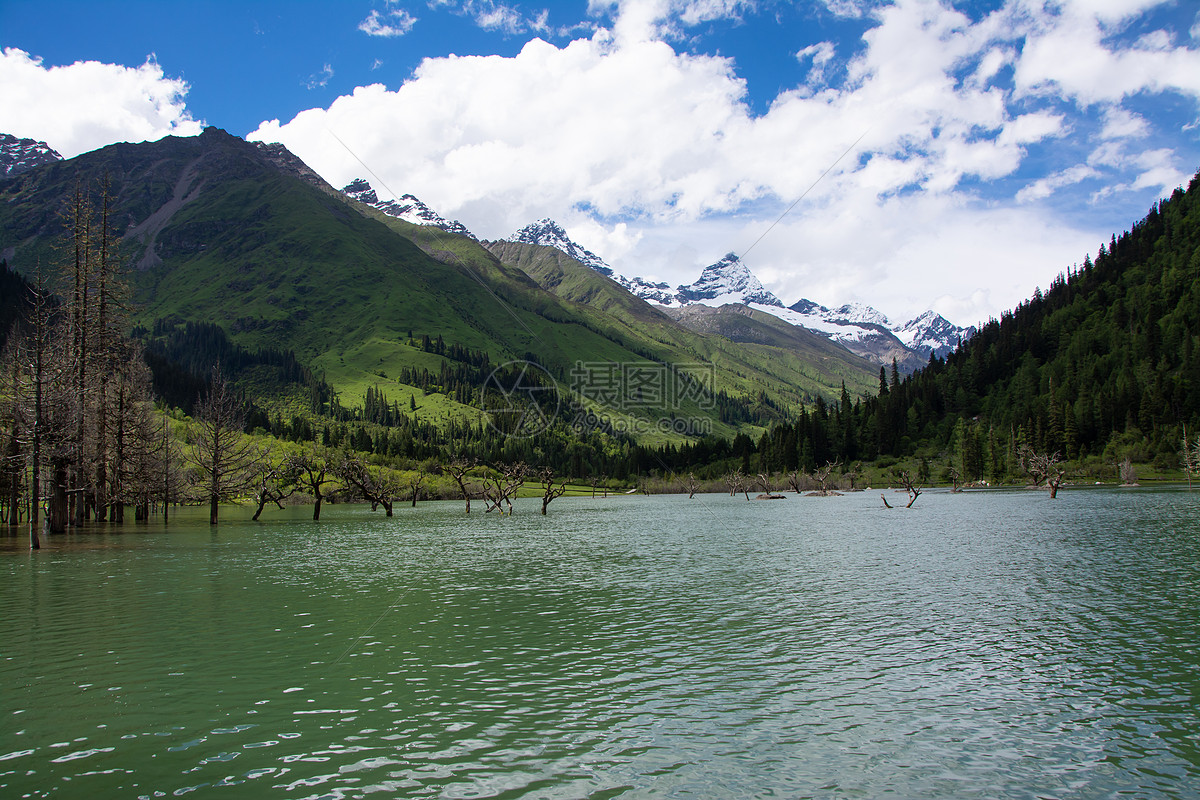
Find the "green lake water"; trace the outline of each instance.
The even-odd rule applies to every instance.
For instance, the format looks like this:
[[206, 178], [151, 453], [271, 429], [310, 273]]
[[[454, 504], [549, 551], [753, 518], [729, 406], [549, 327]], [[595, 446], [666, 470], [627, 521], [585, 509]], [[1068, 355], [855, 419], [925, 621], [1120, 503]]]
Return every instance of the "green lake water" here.
[[317, 525], [306, 508], [266, 513], [258, 524], [244, 508], [225, 508], [220, 528], [210, 531], [203, 510], [158, 523], [53, 537], [41, 552], [29, 553], [22, 538], [0, 540], [0, 797], [360, 797], [1035, 798], [1200, 797], [1200, 491], [1098, 489], [1065, 491], [1053, 502], [1042, 492], [924, 493], [912, 509], [884, 509], [878, 493], [754, 502], [722, 495], [559, 499], [540, 517], [537, 500], [520, 501], [512, 518], [463, 512], [459, 503], [424, 503], [388, 519], [363, 507], [329, 506]]

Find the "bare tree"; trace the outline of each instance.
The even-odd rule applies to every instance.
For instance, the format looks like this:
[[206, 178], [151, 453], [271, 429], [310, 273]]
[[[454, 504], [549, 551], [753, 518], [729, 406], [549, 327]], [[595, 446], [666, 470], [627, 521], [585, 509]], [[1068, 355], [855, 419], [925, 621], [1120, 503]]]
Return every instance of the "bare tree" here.
[[37, 305], [31, 346], [29, 372], [33, 381], [33, 406], [30, 431], [30, 458], [31, 468], [30, 491], [29, 532], [31, 549], [40, 549], [40, 478], [42, 435], [44, 424], [44, 404], [47, 354], [48, 348], [47, 316], [43, 310], [48, 300], [40, 284], [35, 295]]
[[295, 493], [298, 489], [299, 469], [289, 458], [276, 463], [272, 458], [270, 450], [263, 450], [254, 470], [254, 481], [257, 507], [252, 519], [257, 522], [267, 503], [274, 503], [278, 508], [283, 509], [282, 501]]
[[[896, 474], [898, 480], [908, 493], [910, 498], [905, 508], [911, 508], [921, 493], [921, 489], [909, 470], [900, 470]], [[887, 505], [886, 497], [885, 499], [885, 505]]]
[[727, 475], [725, 479], [730, 491], [730, 497], [734, 496], [740, 492], [744, 493], [747, 501], [749, 501], [748, 490], [748, 484], [745, 476], [740, 469], [736, 469]]
[[465, 502], [465, 512], [469, 515], [472, 490], [468, 485], [468, 474], [475, 466], [477, 462], [473, 459], [458, 458], [443, 467], [451, 476], [458, 486], [461, 495]]
[[699, 490], [700, 486], [699, 482], [693, 473], [690, 472], [684, 482], [683, 487], [688, 493], [689, 500], [690, 499], [694, 498], [695, 493]]
[[[173, 494], [178, 495], [178, 488], [173, 485], [172, 477], [179, 474], [173, 463], [180, 457], [170, 438], [168, 418], [155, 413], [148, 402], [142, 401], [135, 404], [129, 417], [130, 444], [126, 461], [125, 474], [122, 480], [123, 492], [121, 502], [132, 503], [136, 521], [149, 520], [152, 505], [161, 500], [165, 508]], [[168, 515], [164, 509], [164, 521]]]
[[501, 514], [505, 514], [504, 506], [507, 505], [507, 512], [510, 516], [513, 510], [512, 497], [523, 484], [529, 470], [523, 462], [519, 462], [510, 465], [502, 464], [497, 467], [496, 473], [484, 479], [484, 489], [485, 499], [488, 503], [487, 512], [494, 510], [499, 510]]
[[236, 499], [253, 486], [253, 471], [261, 458], [261, 451], [251, 440], [243, 435], [244, 420], [240, 402], [221, 373], [219, 365], [213, 368], [209, 392], [197, 404], [191, 445], [186, 454], [186, 460], [200, 476], [204, 494], [210, 505], [210, 525], [218, 524], [218, 510], [220, 502]]
[[1027, 445], [1022, 445], [1018, 450], [1018, 462], [1022, 470], [1028, 474], [1035, 486], [1045, 485], [1052, 499], [1056, 497], [1059, 488], [1065, 479], [1066, 473], [1065, 469], [1060, 466], [1059, 453], [1055, 452], [1051, 454], [1037, 453]]
[[947, 471], [952, 483], [952, 493], [962, 493], [962, 485], [961, 474], [958, 469], [951, 467]]
[[797, 470], [793, 470], [786, 475], [788, 483], [796, 494], [800, 494], [802, 492], [805, 476]]
[[1136, 470], [1132, 463], [1131, 459], [1127, 456], [1119, 466], [1120, 479], [1123, 486], [1134, 486], [1138, 485], [1138, 478]]
[[383, 506], [387, 517], [393, 517], [393, 504], [401, 489], [401, 481], [395, 473], [386, 468], [369, 466], [364, 459], [358, 456], [343, 455], [335, 465], [335, 471], [338, 476], [354, 494], [370, 502], [373, 510], [379, 506]]
[[289, 460], [289, 468], [295, 471], [297, 482], [301, 487], [313, 496], [314, 500], [313, 521], [319, 521], [324, 494], [325, 485], [334, 482], [328, 458], [325, 453], [309, 448], [298, 455], [292, 456]]
[[24, 457], [19, 441], [21, 416], [17, 399], [22, 376], [17, 340], [14, 336], [6, 344], [0, 355], [0, 438], [0, 445], [3, 449], [0, 460], [0, 522], [14, 528], [20, 524], [20, 507], [25, 474]]
[[566, 489], [565, 480], [555, 485], [554, 472], [551, 468], [544, 468], [539, 473], [539, 481], [543, 491], [541, 511], [541, 515], [546, 515], [548, 504], [565, 493]]
[[861, 462], [855, 462], [844, 474], [849, 480], [849, 487], [851, 491], [857, 491], [857, 481], [861, 474]]
[[62, 394], [55, 391], [60, 375], [59, 365], [54, 357], [52, 329], [52, 301], [44, 280], [39, 260], [36, 284], [33, 288], [33, 304], [30, 327], [17, 352], [22, 363], [22, 379], [16, 387], [18, 404], [24, 406], [22, 414], [26, 421], [21, 427], [30, 465], [29, 498], [29, 533], [31, 549], [39, 549], [42, 524], [42, 462], [48, 455], [55, 468], [55, 478], [61, 460], [58, 446], [62, 440], [57, 429], [56, 399]]
[[827, 462], [825, 466], [815, 471], [812, 477], [820, 484], [819, 495], [837, 494], [828, 489], [828, 483], [841, 467], [841, 459], [830, 462]]
[[411, 492], [411, 507], [415, 508], [417, 503], [419, 493], [427, 477], [422, 471], [417, 470], [410, 473], [407, 482]]
[[1182, 465], [1188, 479], [1189, 491], [1192, 487], [1192, 477], [1194, 473], [1200, 472], [1200, 435], [1197, 436], [1194, 442], [1189, 442], [1185, 424], [1183, 431], [1180, 455]]

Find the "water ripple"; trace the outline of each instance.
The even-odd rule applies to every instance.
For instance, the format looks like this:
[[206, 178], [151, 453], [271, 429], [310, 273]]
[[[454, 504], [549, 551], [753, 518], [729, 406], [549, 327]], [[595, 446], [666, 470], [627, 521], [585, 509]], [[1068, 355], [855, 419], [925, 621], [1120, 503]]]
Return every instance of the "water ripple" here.
[[156, 537], [84, 536], [43, 558], [0, 553], [0, 579], [21, 599], [0, 622], [0, 725], [5, 739], [0, 794], [149, 796], [217, 791], [226, 796], [585, 797], [1000, 797], [1193, 796], [1200, 781], [1200, 618], [1200, 500], [1186, 493], [1067, 492], [1054, 502], [1035, 493], [923, 494], [919, 509], [887, 512], [863, 495], [758, 505], [723, 496], [560, 500], [545, 519], [530, 506], [502, 521], [433, 502], [389, 520], [355, 507], [336, 508], [318, 528], [300, 516], [268, 525], [181, 526]]

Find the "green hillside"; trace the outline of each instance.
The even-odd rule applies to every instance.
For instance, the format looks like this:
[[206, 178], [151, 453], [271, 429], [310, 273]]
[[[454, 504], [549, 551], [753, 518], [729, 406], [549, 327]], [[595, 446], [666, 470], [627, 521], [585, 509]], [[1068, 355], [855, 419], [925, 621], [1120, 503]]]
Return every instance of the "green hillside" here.
[[[520, 266], [507, 265], [474, 241], [395, 220], [341, 196], [279, 148], [263, 148], [211, 128], [198, 137], [110, 147], [0, 181], [0, 250], [16, 270], [30, 275], [39, 259], [50, 264], [62, 259], [63, 209], [76, 186], [95, 188], [108, 178], [113, 226], [121, 236], [121, 258], [131, 282], [137, 323], [193, 320], [220, 325], [240, 347], [294, 351], [301, 362], [334, 386], [345, 404], [357, 404], [377, 385], [389, 396], [420, 400], [414, 416], [436, 423], [480, 420], [479, 396], [441, 391], [435, 376], [456, 364], [449, 351], [484, 353], [492, 365], [523, 359], [537, 362], [565, 390], [578, 364], [712, 364], [711, 391], [729, 399], [719, 410], [714, 402], [685, 402], [671, 411], [708, 418], [715, 432], [729, 437], [741, 423], [765, 424], [819, 395], [834, 396], [844, 380], [854, 393], [868, 390], [874, 378], [869, 365], [854, 358], [818, 358], [783, 347], [736, 344], [723, 336], [691, 333], [635, 298], [611, 293], [606, 304], [578, 300], [576, 294], [548, 291]], [[583, 404], [614, 418], [653, 416], [652, 412], [585, 397]]]
[[[594, 315], [599, 311], [628, 336], [645, 339], [647, 347], [680, 358], [698, 358], [720, 364], [733, 372], [744, 374], [755, 391], [763, 390], [771, 394], [779, 391], [778, 380], [803, 393], [809, 402], [819, 396], [836, 397], [843, 381], [855, 396], [874, 391], [876, 367], [826, 339], [741, 305], [712, 310], [706, 306], [689, 307], [688, 312], [722, 319], [745, 320], [750, 325], [771, 333], [760, 336], [739, 336], [733, 327], [714, 326], [707, 330], [678, 322], [678, 310], [662, 310], [630, 294], [616, 282], [551, 247], [511, 242], [488, 242], [487, 249], [505, 263], [516, 265], [545, 290], [576, 305], [580, 313]], [[756, 372], [769, 376], [765, 380], [754, 377]]]

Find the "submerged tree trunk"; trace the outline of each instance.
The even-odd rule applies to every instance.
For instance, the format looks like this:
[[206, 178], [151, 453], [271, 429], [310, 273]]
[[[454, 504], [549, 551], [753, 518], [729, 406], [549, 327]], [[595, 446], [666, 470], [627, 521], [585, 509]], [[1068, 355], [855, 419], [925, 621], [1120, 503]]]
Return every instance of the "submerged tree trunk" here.
[[[40, 434], [37, 423], [35, 420], [32, 454], [32, 474], [31, 478], [29, 523], [30, 545], [31, 549], [40, 549], [40, 537], [39, 533], [40, 517], [40, 494], [39, 490], [40, 476], [39, 464], [40, 460]], [[39, 406], [40, 404], [40, 385], [35, 391], [39, 396]]]
[[68, 522], [68, 495], [67, 491], [68, 471], [68, 466], [65, 461], [57, 459], [53, 461], [53, 470], [50, 489], [51, 493], [48, 502], [48, 527], [50, 533], [65, 533]]

